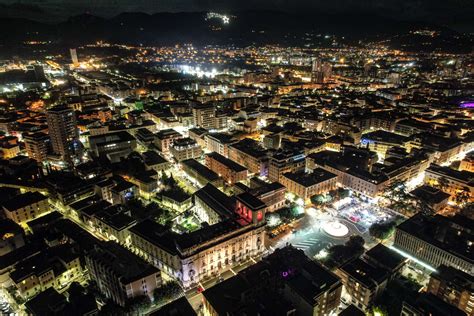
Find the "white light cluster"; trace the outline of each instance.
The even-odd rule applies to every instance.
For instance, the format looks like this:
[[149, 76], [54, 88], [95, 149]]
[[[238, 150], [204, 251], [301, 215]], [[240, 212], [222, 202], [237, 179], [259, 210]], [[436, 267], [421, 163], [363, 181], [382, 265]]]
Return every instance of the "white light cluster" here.
[[213, 19], [213, 18], [217, 19], [221, 19], [223, 24], [229, 24], [230, 20], [230, 17], [226, 15], [221, 14], [214, 12], [208, 12], [206, 16], [206, 20]]
[[196, 67], [188, 65], [180, 65], [179, 67], [181, 71], [185, 74], [188, 74], [196, 76], [200, 78], [204, 77], [209, 78], [213, 78], [218, 74], [216, 69], [214, 68], [210, 71], [201, 69], [200, 67]]

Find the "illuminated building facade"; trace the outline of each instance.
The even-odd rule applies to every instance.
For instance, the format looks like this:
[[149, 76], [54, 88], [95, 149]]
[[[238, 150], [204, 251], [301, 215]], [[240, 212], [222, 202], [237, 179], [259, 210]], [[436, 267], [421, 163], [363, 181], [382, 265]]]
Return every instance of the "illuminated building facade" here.
[[31, 134], [23, 136], [24, 141], [26, 150], [29, 158], [33, 159], [39, 162], [42, 162], [46, 160], [48, 152], [50, 145], [50, 137], [44, 133], [39, 132]]
[[121, 306], [125, 306], [131, 299], [141, 296], [146, 296], [153, 297], [153, 291], [161, 286], [162, 281], [160, 271], [126, 249], [114, 242], [110, 241], [103, 244], [97, 245], [92, 249], [89, 250], [86, 256], [86, 264], [92, 279], [96, 281], [100, 290], [105, 296]]
[[282, 181], [283, 174], [290, 172], [294, 172], [303, 171], [305, 168], [305, 155], [300, 152], [286, 151], [279, 151], [271, 156], [269, 162], [268, 173], [268, 177], [270, 181]]
[[234, 142], [232, 135], [219, 133], [214, 133], [212, 134], [208, 134], [204, 136], [205, 141], [206, 145], [206, 149], [211, 152], [215, 152], [225, 157], [228, 157], [229, 145], [230, 144]]
[[216, 173], [223, 178], [226, 184], [231, 185], [236, 183], [247, 179], [247, 170], [246, 168], [216, 152], [211, 153], [206, 155], [205, 159], [207, 167]]
[[53, 287], [59, 289], [63, 288], [71, 282], [76, 280], [83, 273], [83, 267], [81, 266], [80, 255], [74, 252], [70, 245], [62, 245], [46, 249], [41, 252], [22, 261], [15, 265], [14, 271], [10, 272], [10, 278], [13, 284], [23, 298], [27, 299], [32, 297], [48, 288]]
[[331, 315], [337, 312], [340, 301], [342, 289], [342, 283], [338, 277], [315, 261], [307, 257], [303, 251], [288, 246], [276, 250], [256, 264], [240, 272], [231, 278], [204, 291], [203, 299], [205, 314], [215, 316], [219, 315], [252, 314], [257, 310], [269, 315], [289, 315], [320, 316]]
[[57, 106], [50, 109], [46, 112], [46, 116], [48, 125], [48, 132], [51, 142], [53, 153], [61, 157], [61, 159], [67, 162], [72, 161], [72, 155], [76, 153], [79, 148], [79, 133], [77, 127], [76, 117], [73, 110], [64, 106]]
[[264, 176], [268, 176], [268, 160], [267, 151], [260, 147], [257, 142], [251, 139], [245, 139], [229, 146], [229, 159], [247, 168], [249, 173], [253, 173], [257, 175]]
[[215, 117], [216, 109], [214, 105], [197, 105], [192, 108], [192, 112], [194, 121], [194, 125], [197, 127], [201, 127], [206, 129], [210, 129], [215, 128]]
[[288, 191], [303, 199], [306, 203], [310, 203], [309, 199], [313, 196], [319, 194], [325, 194], [337, 188], [337, 175], [320, 168], [312, 170], [314, 171], [309, 174], [303, 172], [289, 173], [282, 174], [281, 183], [286, 187]]
[[[178, 279], [186, 289], [191, 287], [209, 278], [219, 275], [223, 270], [262, 254], [265, 250], [264, 244], [265, 224], [265, 204], [254, 197], [241, 194], [237, 199], [236, 208], [232, 211], [242, 216], [236, 220], [231, 213], [217, 223], [204, 226], [200, 229], [192, 232], [179, 235], [152, 221], [146, 220], [136, 225], [130, 229], [131, 233], [132, 247], [149, 262], [158, 267], [164, 272]], [[205, 197], [205, 203], [210, 204]]]
[[49, 202], [47, 197], [38, 192], [29, 192], [16, 196], [2, 203], [4, 212], [6, 217], [19, 224], [23, 224], [49, 211], [50, 207]]
[[194, 140], [190, 138], [179, 138], [181, 139], [176, 139], [170, 147], [170, 152], [176, 161], [179, 162], [188, 159], [200, 158], [203, 152], [201, 146]]
[[170, 148], [175, 140], [179, 139], [183, 137], [181, 134], [176, 131], [172, 129], [164, 129], [166, 130], [162, 130], [155, 134], [155, 139], [154, 143], [160, 151], [164, 154], [169, 154], [170, 152]]
[[472, 245], [472, 240], [473, 234], [471, 229], [473, 220], [460, 216], [449, 218], [438, 215], [430, 218], [418, 213], [396, 227], [394, 245], [394, 247], [407, 253], [412, 256], [436, 269], [438, 266], [443, 265], [453, 267], [470, 275], [474, 275], [474, 260], [469, 255], [469, 250]]
[[437, 272], [431, 272], [430, 279], [427, 288], [428, 292], [440, 298], [444, 301], [455, 306], [470, 316], [474, 315], [474, 276], [468, 274], [451, 267], [443, 265], [438, 267]]

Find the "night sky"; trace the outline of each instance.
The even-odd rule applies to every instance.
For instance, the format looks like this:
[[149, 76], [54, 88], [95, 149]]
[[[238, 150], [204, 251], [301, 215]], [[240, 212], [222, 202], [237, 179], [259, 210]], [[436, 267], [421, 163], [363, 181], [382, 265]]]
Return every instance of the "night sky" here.
[[[44, 19], [49, 17], [60, 18], [83, 13], [88, 13], [108, 17], [124, 12], [137, 11], [151, 13], [167, 11], [173, 12], [186, 11], [220, 11], [224, 12], [255, 9], [259, 10], [263, 9], [293, 12], [338, 13], [354, 13], [375, 14], [403, 20], [421, 20], [442, 23], [474, 23], [468, 21], [474, 21], [474, 0], [252, 0], [132, 0], [4, 0], [0, 0], [0, 4], [10, 5], [14, 4], [31, 5], [41, 8], [43, 15], [37, 15], [38, 19]], [[10, 14], [18, 15], [18, 8], [7, 10], [2, 10]]]
[[349, 11], [356, 10], [364, 12], [381, 12], [386, 11], [404, 13], [413, 16], [422, 16], [436, 12], [459, 14], [468, 9], [472, 10], [474, 6], [474, 1], [470, 0], [329, 0], [252, 0], [155, 0], [40, 0], [0, 0], [0, 3], [8, 4], [17, 3], [36, 5], [48, 9], [57, 9], [62, 8], [70, 10], [86, 10], [112, 14], [125, 11], [141, 11], [145, 12], [174, 11], [234, 10], [251, 9], [269, 9], [287, 11], [313, 10], [336, 11]]

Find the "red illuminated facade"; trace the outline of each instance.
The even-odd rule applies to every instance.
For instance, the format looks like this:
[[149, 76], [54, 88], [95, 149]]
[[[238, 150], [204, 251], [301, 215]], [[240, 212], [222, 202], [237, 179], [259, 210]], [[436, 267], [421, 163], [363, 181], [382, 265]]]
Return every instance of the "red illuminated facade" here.
[[267, 205], [259, 199], [248, 193], [242, 193], [235, 198], [237, 198], [236, 209], [236, 213], [240, 215], [243, 219], [249, 223], [256, 224], [262, 223], [265, 218], [265, 214], [267, 207]]

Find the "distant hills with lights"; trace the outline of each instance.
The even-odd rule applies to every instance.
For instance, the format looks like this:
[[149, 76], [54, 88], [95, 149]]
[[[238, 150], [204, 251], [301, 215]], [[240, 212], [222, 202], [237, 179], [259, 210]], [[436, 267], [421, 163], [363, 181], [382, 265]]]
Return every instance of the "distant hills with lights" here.
[[[26, 11], [28, 19], [12, 14], [8, 16], [0, 13], [0, 42], [4, 47], [28, 41], [47, 41], [66, 46], [101, 41], [139, 45], [171, 45], [179, 43], [192, 43], [196, 45], [219, 44], [233, 44], [238, 46], [276, 44], [287, 46], [316, 47], [340, 47], [341, 45], [372, 41], [384, 42], [392, 47], [410, 51], [443, 51], [459, 53], [468, 53], [473, 51], [474, 44], [473, 35], [459, 33], [448, 28], [425, 23], [413, 22], [403, 22], [382, 17], [358, 14], [318, 15], [292, 14], [274, 11], [244, 11], [229, 15], [229, 23], [223, 23], [222, 19], [207, 19], [207, 12], [161, 13], [152, 14], [140, 13], [123, 13], [111, 18], [106, 18], [85, 14], [71, 17], [65, 21], [51, 23], [35, 21], [30, 18], [43, 13]], [[427, 29], [432, 32], [414, 32]]]

